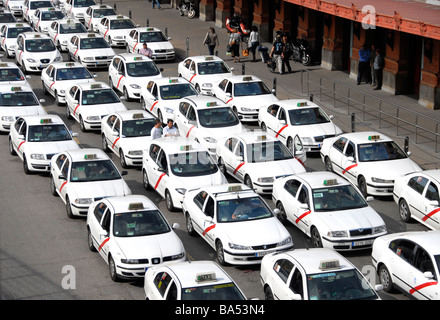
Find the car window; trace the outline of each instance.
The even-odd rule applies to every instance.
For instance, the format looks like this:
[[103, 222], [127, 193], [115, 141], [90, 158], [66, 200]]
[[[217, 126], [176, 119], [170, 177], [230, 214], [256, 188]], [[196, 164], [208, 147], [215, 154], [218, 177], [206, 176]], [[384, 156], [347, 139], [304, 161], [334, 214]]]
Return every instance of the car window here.
[[287, 283], [288, 277], [294, 266], [292, 262], [286, 259], [280, 259], [282, 260], [277, 260], [273, 268], [276, 274], [280, 277], [283, 282]]
[[298, 201], [303, 204], [309, 204], [309, 196], [307, 188], [303, 185], [299, 193], [298, 197]]
[[206, 216], [213, 217], [214, 217], [214, 210], [215, 206], [214, 201], [212, 197], [208, 197], [208, 199], [207, 199], [204, 212]]
[[157, 161], [158, 166], [166, 171], [168, 170], [167, 159], [165, 152], [162, 150], [159, 155]]
[[62, 166], [67, 157], [63, 154], [62, 154], [56, 159], [56, 163], [55, 161], [57, 167], [58, 167], [60, 170]]
[[394, 253], [405, 261], [409, 263], [411, 263], [414, 249], [416, 245], [412, 242], [407, 240], [403, 240], [399, 239], [399, 240], [392, 241], [389, 246], [389, 247]]
[[428, 179], [424, 177], [421, 176], [417, 176], [412, 178], [408, 181], [408, 186], [415, 191], [420, 194], [422, 194], [428, 181]]
[[434, 279], [437, 280], [435, 271], [433, 263], [427, 251], [420, 247], [419, 246], [415, 255], [414, 263], [414, 267], [418, 269], [422, 273], [426, 272], [430, 272], [434, 275]]
[[153, 143], [150, 147], [150, 149], [149, 154], [153, 161], [156, 162], [157, 157], [160, 150], [160, 147], [154, 144]]
[[107, 208], [106, 204], [101, 202], [95, 207], [94, 211], [94, 215], [99, 224], [100, 223], [103, 215]]
[[157, 289], [161, 295], [163, 297], [169, 285], [172, 280], [171, 276], [168, 273], [164, 272], [159, 272], [155, 277], [153, 281], [154, 284]]
[[302, 298], [303, 296], [303, 281], [301, 273], [298, 269], [299, 268], [296, 268], [292, 276], [289, 288], [295, 293], [300, 294]]
[[433, 182], [430, 182], [430, 184], [428, 186], [425, 197], [429, 200], [432, 201], [440, 201], [439, 197], [439, 193], [438, 188]]
[[301, 182], [297, 180], [293, 179], [287, 181], [284, 186], [285, 190], [290, 193], [293, 197], [296, 197], [296, 195], [301, 184]]
[[346, 157], [351, 157], [355, 158], [355, 148], [354, 143], [350, 141], [346, 149], [345, 154]]
[[68, 176], [68, 172], [70, 163], [68, 159], [66, 159], [63, 166], [61, 170], [62, 176], [63, 174], [65, 178], [66, 176], [66, 180]]
[[194, 198], [194, 202], [199, 209], [202, 210], [204, 202], [205, 202], [207, 194], [205, 191], [200, 191]]
[[333, 147], [341, 152], [343, 152], [346, 142], [347, 144], [347, 139], [343, 137], [339, 138], [333, 145]]

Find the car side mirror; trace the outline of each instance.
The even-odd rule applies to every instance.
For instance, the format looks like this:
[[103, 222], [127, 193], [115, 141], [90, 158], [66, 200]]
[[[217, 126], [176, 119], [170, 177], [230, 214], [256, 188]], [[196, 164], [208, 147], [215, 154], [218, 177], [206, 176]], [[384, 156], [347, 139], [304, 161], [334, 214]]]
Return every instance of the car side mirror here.
[[439, 201], [435, 200], [430, 201], [428, 203], [429, 205], [438, 207], [439, 205]]
[[300, 203], [299, 207], [302, 209], [309, 209], [309, 207], [307, 203]]
[[105, 230], [101, 230], [99, 233], [100, 236], [105, 238], [108, 237], [108, 232]]
[[329, 115], [329, 119], [332, 120], [334, 119], [334, 115]]
[[423, 276], [428, 279], [432, 279], [434, 276], [431, 271], [427, 271], [423, 273]]
[[289, 299], [292, 300], [302, 300], [302, 296], [299, 294], [295, 293], [291, 291], [289, 291], [288, 296]]
[[173, 223], [172, 228], [172, 229], [176, 229], [180, 228], [180, 225], [177, 223]]
[[406, 153], [408, 157], [410, 157], [412, 153], [413, 152], [409, 151]]
[[286, 120], [282, 119], [283, 120], [279, 120], [279, 124], [284, 125], [286, 124]]
[[366, 199], [367, 202], [370, 202], [374, 200], [374, 197], [372, 196], [367, 196]]
[[58, 179], [66, 180], [66, 177], [62, 174], [58, 176]]
[[348, 158], [347, 156], [347, 161], [351, 162], [355, 162], [355, 160], [353, 156], [349, 156]]

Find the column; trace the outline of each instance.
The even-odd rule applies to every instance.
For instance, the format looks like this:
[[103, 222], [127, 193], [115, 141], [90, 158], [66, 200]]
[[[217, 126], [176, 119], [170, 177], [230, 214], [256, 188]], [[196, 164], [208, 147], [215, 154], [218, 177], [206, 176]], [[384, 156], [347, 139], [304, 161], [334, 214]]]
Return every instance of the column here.
[[421, 74], [421, 81], [419, 89], [419, 104], [432, 109], [440, 109], [440, 40], [429, 39], [425, 38], [423, 47], [423, 66]]
[[217, 0], [217, 6], [215, 12], [215, 26], [224, 28], [225, 26], [225, 22], [226, 18], [230, 16], [231, 2], [230, 0]]
[[199, 19], [203, 21], [214, 21], [215, 19], [214, 0], [202, 0], [200, 1], [199, 12]]
[[270, 38], [269, 33], [269, 15], [270, 5], [269, 1], [265, 0], [260, 0], [254, 4], [253, 23], [257, 28], [258, 28], [260, 37], [261, 37], [262, 41], [269, 41]]
[[[324, 32], [321, 65], [324, 69], [331, 70], [343, 70], [343, 56], [342, 52], [343, 48], [343, 34], [344, 32], [342, 19], [332, 15], [324, 15]], [[349, 32], [347, 29], [345, 32]]]

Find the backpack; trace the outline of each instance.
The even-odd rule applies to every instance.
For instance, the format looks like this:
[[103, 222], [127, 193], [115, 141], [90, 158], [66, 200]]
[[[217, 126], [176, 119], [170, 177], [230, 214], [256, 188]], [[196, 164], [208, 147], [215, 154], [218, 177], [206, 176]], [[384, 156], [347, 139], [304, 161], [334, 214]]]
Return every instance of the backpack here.
[[284, 46], [282, 42], [281, 41], [277, 41], [275, 44], [275, 46], [274, 50], [275, 54], [281, 54], [283, 52], [283, 48]]

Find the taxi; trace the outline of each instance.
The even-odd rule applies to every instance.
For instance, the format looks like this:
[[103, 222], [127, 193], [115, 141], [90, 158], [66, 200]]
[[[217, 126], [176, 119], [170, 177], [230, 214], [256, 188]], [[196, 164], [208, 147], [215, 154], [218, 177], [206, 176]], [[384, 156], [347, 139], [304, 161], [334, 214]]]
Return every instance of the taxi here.
[[216, 150], [219, 166], [221, 170], [251, 188], [256, 190], [258, 194], [272, 194], [273, 185], [276, 179], [286, 176], [306, 172], [304, 164], [292, 155], [292, 153], [276, 138], [267, 136], [265, 133], [248, 131], [240, 134], [229, 134], [218, 141]]
[[22, 7], [22, 12], [23, 20], [28, 22], [31, 26], [32, 24], [32, 19], [33, 15], [37, 9], [42, 8], [54, 7], [52, 1], [48, 0], [26, 0], [23, 6]]
[[383, 289], [381, 285], [374, 285], [374, 288], [358, 269], [347, 259], [337, 252], [328, 248], [308, 248], [306, 249], [296, 249], [281, 253], [276, 253], [265, 256], [261, 263], [260, 278], [263, 288], [266, 300], [381, 300], [376, 292]]
[[4, 0], [3, 3], [4, 7], [9, 11], [16, 17], [18, 17], [22, 18], [23, 14], [22, 9], [24, 5], [25, 1], [23, 0]]
[[92, 33], [86, 34], [77, 34], [71, 37], [67, 44], [68, 55], [72, 60], [80, 63], [89, 68], [107, 68], [111, 62], [116, 53], [109, 45], [102, 36]]
[[50, 164], [50, 189], [53, 196], [59, 196], [66, 206], [66, 213], [69, 218], [80, 217], [86, 217], [89, 207], [93, 202], [109, 197], [130, 195], [131, 191], [127, 184], [122, 177], [128, 173], [125, 171], [119, 172], [115, 165], [105, 152], [99, 149], [93, 148], [85, 148], [77, 150], [67, 150], [52, 156]]
[[421, 300], [440, 300], [440, 286], [439, 282], [440, 276], [440, 249], [438, 245], [440, 242], [440, 230], [431, 230], [429, 231], [403, 232], [390, 234], [379, 238], [374, 241], [371, 255], [373, 264], [376, 269], [380, 282], [383, 286], [384, 291], [390, 293], [396, 289], [412, 299]]
[[113, 112], [128, 110], [124, 104], [114, 91], [105, 83], [101, 82], [96, 82], [94, 83], [82, 83], [72, 86], [66, 93], [66, 113], [67, 117], [75, 119], [80, 125], [81, 130], [84, 132], [90, 130], [101, 130], [101, 119], [105, 116]]
[[189, 138], [198, 142], [206, 147], [213, 158], [216, 159], [216, 155], [217, 142], [228, 133], [231, 134], [238, 134], [244, 131], [244, 127], [229, 107], [223, 104], [218, 98], [202, 95], [196, 96], [188, 96], [180, 100], [178, 109], [174, 113], [174, 120], [181, 136]]
[[178, 108], [180, 100], [185, 97], [197, 95], [197, 93], [192, 85], [186, 80], [179, 77], [165, 77], [148, 81], [147, 86], [141, 86], [141, 108], [148, 111], [160, 120], [164, 124], [170, 119], [174, 121], [174, 116], [175, 112]]
[[243, 184], [223, 184], [196, 188], [188, 191], [185, 196], [182, 205], [188, 234], [193, 236], [199, 234], [216, 252], [216, 260], [222, 265], [232, 264], [239, 265], [259, 264], [264, 256], [270, 253], [293, 249], [293, 241], [288, 231], [275, 216], [270, 208], [258, 194]]
[[26, 72], [38, 72], [47, 67], [50, 63], [63, 61], [61, 54], [57, 49], [51, 38], [47, 35], [36, 32], [26, 32], [18, 35], [17, 40], [17, 45], [15, 49], [15, 62]]
[[139, 50], [143, 47], [143, 43], [147, 43], [148, 47], [153, 51], [152, 59], [156, 61], [171, 61], [175, 59], [175, 50], [173, 46], [170, 41], [171, 39], [170, 37], [166, 37], [160, 29], [152, 27], [140, 27], [134, 29], [130, 31], [126, 38], [127, 47], [130, 53], [139, 53]]
[[112, 113], [102, 118], [101, 123], [101, 133], [102, 149], [105, 151], [113, 151], [120, 159], [121, 167], [126, 168], [129, 166], [142, 166], [143, 147], [146, 143], [151, 140], [151, 131], [154, 126], [155, 118], [144, 110], [130, 110], [122, 111]]
[[8, 10], [0, 9], [0, 25], [7, 23], [18, 23], [18, 22], [15, 16], [12, 12]]
[[267, 105], [259, 109], [258, 116], [258, 121], [261, 129], [278, 138], [290, 148], [294, 141], [294, 137], [298, 135], [306, 152], [319, 152], [321, 146], [324, 139], [342, 134], [343, 132], [338, 126], [333, 123], [333, 115], [327, 115], [319, 106], [312, 102], [302, 99], [288, 99]]
[[220, 58], [216, 56], [191, 56], [178, 63], [178, 76], [188, 80], [196, 89], [200, 94], [207, 95], [212, 95], [212, 87], [226, 77], [233, 76], [233, 68], [231, 68]]
[[148, 190], [153, 188], [166, 202], [167, 209], [172, 212], [182, 208], [182, 202], [187, 190], [204, 185], [213, 185], [226, 183], [226, 179], [218, 168], [216, 163], [210, 156], [205, 148], [200, 144], [183, 137], [164, 137], [151, 140], [145, 145], [143, 156], [142, 171], [144, 188]]
[[144, 286], [145, 300], [246, 300], [245, 295], [230, 276], [219, 266], [214, 261], [185, 261], [166, 266], [150, 267], [145, 274]]
[[39, 101], [29, 84], [16, 85], [12, 84], [0, 84], [0, 132], [9, 132], [11, 127], [18, 117], [25, 115], [43, 115], [47, 114], [41, 103], [46, 102], [42, 99]]
[[277, 216], [283, 224], [290, 222], [302, 232], [311, 238], [313, 247], [326, 247], [336, 250], [359, 250], [371, 247], [374, 239], [387, 233], [385, 222], [373, 208], [369, 206], [368, 201], [372, 201], [373, 197], [364, 198], [357, 189], [349, 182], [335, 173], [317, 171], [298, 174], [278, 179], [273, 184], [272, 201], [280, 211]]
[[129, 17], [122, 15], [115, 15], [111, 16], [106, 16], [101, 19], [97, 25], [98, 33], [108, 42], [110, 46], [119, 46], [126, 47], [126, 38], [130, 31], [134, 28], [139, 27]]
[[399, 176], [395, 179], [394, 183], [393, 198], [398, 206], [399, 215], [402, 221], [409, 222], [413, 219], [433, 230], [440, 230], [440, 200], [439, 196], [440, 182], [440, 170], [427, 170]]
[[177, 223], [170, 226], [166, 219], [153, 202], [144, 195], [128, 195], [121, 197], [111, 197], [93, 202], [89, 207], [87, 217], [88, 247], [93, 252], [98, 252], [108, 265], [110, 277], [114, 282], [120, 279], [135, 279], [144, 278], [146, 270], [152, 267], [162, 266], [185, 261], [186, 257], [183, 244], [173, 229], [180, 227]]
[[0, 31], [0, 45], [2, 49], [6, 54], [8, 58], [14, 57], [15, 53], [14, 49], [16, 48], [17, 42], [17, 38], [20, 33], [27, 32], [31, 32], [34, 30], [26, 23], [6, 23], [1, 26]]
[[30, 24], [34, 29], [37, 32], [48, 34], [49, 28], [53, 21], [64, 19], [65, 17], [62, 11], [52, 7], [47, 8], [40, 8], [36, 10], [30, 20]]
[[87, 8], [93, 5], [96, 5], [95, 1], [91, 0], [66, 0], [64, 6], [62, 6], [62, 8], [65, 14], [70, 17], [76, 19], [80, 20], [83, 23], [85, 23], [85, 15]]
[[11, 155], [18, 155], [23, 163], [24, 172], [28, 174], [32, 172], [50, 172], [50, 160], [53, 155], [68, 150], [81, 149], [78, 144], [73, 138], [78, 134], [71, 134], [62, 119], [57, 115], [32, 115], [19, 117], [11, 128], [9, 135], [9, 150]]
[[86, 67], [76, 62], [58, 62], [51, 64], [41, 72], [41, 78], [44, 94], [48, 95], [49, 94], [55, 98], [57, 105], [64, 105], [66, 101], [66, 91], [70, 89], [75, 84], [84, 82], [86, 83], [95, 82], [94, 75], [90, 74]]
[[123, 93], [127, 101], [134, 99], [139, 100], [141, 91], [141, 85], [152, 79], [162, 78], [162, 68], [158, 68], [154, 61], [144, 55], [129, 53], [122, 53], [114, 56], [108, 70], [109, 76], [109, 85], [117, 92]]
[[98, 32], [97, 25], [102, 18], [106, 16], [117, 15], [117, 14], [113, 7], [109, 5], [105, 4], [100, 4], [98, 5], [92, 5], [88, 7], [86, 11], [84, 16], [85, 20], [85, 24], [89, 31]]
[[87, 35], [88, 33], [87, 29], [84, 26], [79, 20], [67, 19], [62, 19], [64, 20], [53, 21], [48, 29], [48, 34], [62, 53], [68, 50], [67, 45], [71, 38], [75, 35]]
[[20, 68], [13, 62], [0, 62], [0, 84], [26, 85], [29, 85], [27, 79], [30, 79], [32, 77], [29, 75], [24, 75]]
[[234, 112], [242, 122], [258, 122], [258, 117], [259, 109], [265, 105], [275, 103], [279, 101], [272, 90], [270, 90], [262, 80], [255, 76], [243, 75], [224, 78], [217, 84], [214, 85], [212, 89], [212, 94], [221, 100], [226, 104], [231, 107]]
[[320, 154], [321, 158], [325, 165], [327, 171], [332, 171], [344, 177], [358, 187], [363, 195], [392, 196], [395, 178], [400, 175], [423, 170], [412, 160], [409, 157], [410, 153], [406, 154], [394, 141], [385, 135], [374, 131], [366, 131], [362, 132], [346, 133], [335, 137], [325, 139], [321, 147]]

